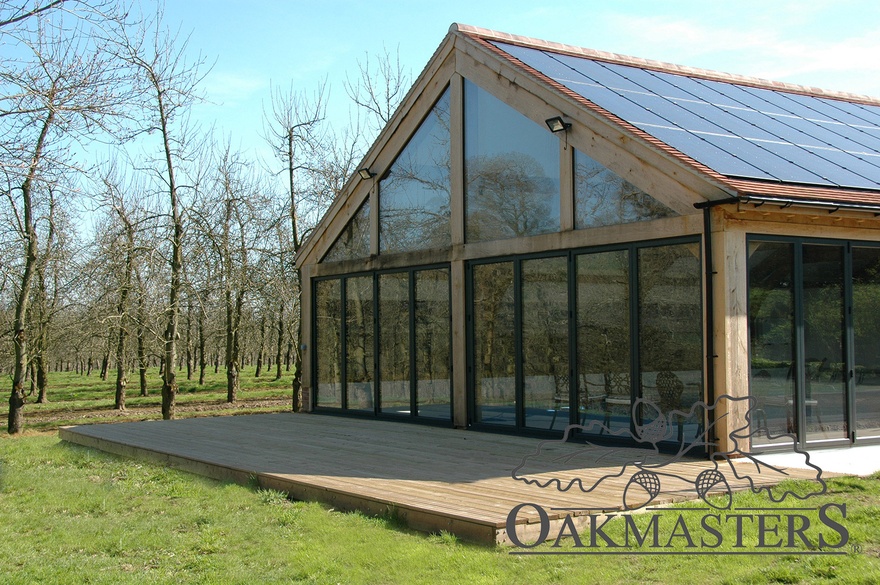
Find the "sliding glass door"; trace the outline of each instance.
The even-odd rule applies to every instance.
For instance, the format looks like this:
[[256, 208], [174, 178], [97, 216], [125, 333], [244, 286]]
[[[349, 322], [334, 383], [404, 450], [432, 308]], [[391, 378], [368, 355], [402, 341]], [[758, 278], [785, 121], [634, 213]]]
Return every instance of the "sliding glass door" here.
[[756, 434], [752, 442], [757, 445], [790, 441], [790, 434], [801, 444], [852, 442], [859, 438], [880, 437], [880, 271], [880, 247], [847, 242], [756, 237], [749, 240], [749, 273], [750, 391], [756, 402], [752, 420]]

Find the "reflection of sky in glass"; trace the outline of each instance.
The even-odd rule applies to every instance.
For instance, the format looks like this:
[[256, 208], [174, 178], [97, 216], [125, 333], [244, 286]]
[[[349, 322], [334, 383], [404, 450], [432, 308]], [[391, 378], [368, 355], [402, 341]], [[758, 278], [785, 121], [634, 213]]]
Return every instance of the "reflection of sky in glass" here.
[[382, 252], [396, 252], [450, 245], [450, 240], [450, 167], [449, 94], [448, 89], [443, 95], [395, 161], [386, 177], [380, 182], [380, 244]]
[[467, 237], [469, 241], [481, 241], [547, 233], [560, 230], [559, 159], [559, 142], [556, 136], [466, 79], [465, 86], [465, 150]]

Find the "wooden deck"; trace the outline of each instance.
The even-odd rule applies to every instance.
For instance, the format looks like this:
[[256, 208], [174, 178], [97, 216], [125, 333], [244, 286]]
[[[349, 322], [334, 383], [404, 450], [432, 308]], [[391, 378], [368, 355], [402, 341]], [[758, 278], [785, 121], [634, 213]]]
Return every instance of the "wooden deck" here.
[[[287, 491], [294, 499], [321, 501], [341, 510], [360, 510], [373, 514], [394, 513], [410, 527], [426, 532], [448, 531], [464, 539], [485, 543], [509, 543], [505, 522], [512, 508], [522, 503], [534, 503], [547, 510], [551, 522], [560, 523], [566, 513], [584, 515], [590, 510], [621, 510], [624, 487], [632, 473], [603, 481], [600, 488], [587, 494], [576, 487], [564, 492], [515, 480], [510, 473], [527, 457], [536, 479], [558, 478], [564, 483], [579, 477], [585, 486], [606, 475], [618, 473], [627, 462], [645, 457], [645, 449], [586, 448], [581, 444], [546, 442], [536, 439], [391, 422], [305, 414], [281, 413], [68, 427], [59, 432], [63, 440], [130, 457], [144, 458], [213, 478], [242, 483], [257, 481], [262, 487]], [[701, 471], [713, 467], [711, 461], [667, 461], [653, 454], [652, 461], [670, 462], [664, 469], [692, 479]], [[676, 486], [664, 483], [663, 490], [651, 506], [697, 497], [692, 484]], [[539, 529], [537, 511], [528, 506], [517, 515], [517, 534], [520, 538]], [[794, 476], [809, 477], [805, 472], [790, 470]], [[779, 482], [779, 477], [760, 478], [765, 482]]]

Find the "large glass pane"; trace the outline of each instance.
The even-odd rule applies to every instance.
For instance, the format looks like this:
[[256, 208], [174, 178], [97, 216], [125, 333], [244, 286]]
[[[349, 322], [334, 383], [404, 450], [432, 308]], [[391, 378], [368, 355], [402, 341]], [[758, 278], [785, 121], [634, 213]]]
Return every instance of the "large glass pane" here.
[[373, 280], [371, 276], [350, 277], [346, 281], [346, 386], [347, 408], [351, 410], [361, 410], [374, 411], [374, 398], [374, 357]]
[[855, 247], [852, 252], [853, 274], [853, 317], [855, 364], [855, 431], [858, 438], [880, 436], [880, 248], [870, 247]]
[[514, 288], [514, 272], [512, 262], [473, 265], [474, 339], [473, 343], [474, 355], [474, 383], [476, 408], [475, 417], [476, 422], [509, 425], [516, 425], [515, 377], [516, 373], [515, 355]]
[[704, 415], [702, 411], [693, 416], [683, 416], [672, 411], [688, 412], [696, 402], [703, 399], [702, 380], [702, 308], [700, 247], [697, 242], [677, 245], [640, 248], [638, 256], [640, 381], [643, 397], [654, 405], [642, 410], [642, 424], [646, 425], [662, 416], [670, 428], [668, 438], [679, 443], [690, 443], [699, 438], [704, 428]]
[[532, 259], [521, 263], [522, 287], [522, 345], [525, 422], [526, 426], [546, 429], [553, 428], [562, 429], [567, 426], [569, 415], [569, 322], [567, 257]]
[[370, 256], [370, 207], [368, 199], [362, 205], [322, 260], [328, 262], [364, 258]]
[[844, 346], [843, 341], [845, 332], [844, 315], [843, 274], [843, 246], [803, 244], [803, 282], [805, 382], [804, 402], [806, 440], [813, 441], [836, 439], [848, 437], [848, 430], [846, 422], [846, 396]]
[[465, 139], [466, 239], [473, 242], [528, 236], [558, 231], [560, 226], [559, 140], [545, 127], [540, 126], [471, 82], [465, 81]]
[[385, 413], [411, 414], [410, 374], [409, 277], [408, 273], [396, 273], [379, 275], [379, 354], [381, 411]]
[[450, 245], [450, 155], [449, 94], [447, 90], [424, 121], [391, 167], [386, 177], [380, 182], [379, 227], [380, 252], [401, 252]]
[[[750, 348], [750, 391], [756, 402], [752, 415], [754, 444], [768, 444], [774, 441], [771, 437], [796, 432], [795, 400], [794, 291], [794, 249], [792, 243], [751, 241], [749, 245], [748, 276], [749, 280], [748, 301]], [[791, 438], [781, 438], [776, 441], [790, 442]]]
[[415, 290], [416, 298], [415, 329], [418, 415], [423, 417], [451, 419], [450, 329], [449, 272], [446, 268], [436, 270], [424, 270], [415, 272]]
[[642, 191], [585, 154], [575, 150], [575, 203], [576, 225], [578, 229], [600, 226], [628, 223], [672, 216], [674, 212], [665, 205]]
[[578, 405], [581, 423], [587, 431], [599, 434], [607, 432], [628, 437], [631, 414], [631, 364], [629, 251], [625, 250], [579, 255], [576, 260], [577, 280], [577, 333]]
[[342, 327], [341, 292], [340, 279], [316, 281], [315, 286], [315, 301], [316, 369], [316, 406], [338, 408], [342, 406], [341, 398], [342, 380]]

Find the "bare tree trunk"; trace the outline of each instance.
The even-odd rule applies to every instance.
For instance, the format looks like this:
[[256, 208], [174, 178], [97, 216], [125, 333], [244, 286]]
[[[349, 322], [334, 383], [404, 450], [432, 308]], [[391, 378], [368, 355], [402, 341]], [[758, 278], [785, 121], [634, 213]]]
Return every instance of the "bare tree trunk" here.
[[265, 348], [265, 327], [266, 319], [265, 314], [261, 317], [260, 333], [260, 337], [259, 348], [257, 355], [256, 364], [255, 377], [259, 378], [262, 369], [263, 361], [263, 356]]
[[231, 289], [226, 291], [227, 298], [226, 305], [227, 309], [226, 348], [227, 392], [227, 402], [232, 403], [236, 401], [238, 392], [240, 388], [239, 341], [239, 336], [236, 315], [240, 318], [242, 303], [240, 294], [236, 300], [238, 301], [233, 306]]
[[132, 275], [134, 259], [134, 227], [121, 209], [121, 206], [117, 206], [116, 211], [125, 225], [126, 235], [126, 251], [124, 263], [124, 273], [117, 306], [117, 314], [120, 316], [116, 352], [116, 364], [117, 372], [116, 381], [115, 410], [125, 410], [125, 394], [128, 381], [126, 369], [126, 345], [127, 329], [126, 325], [128, 306], [128, 298], [132, 283]]
[[110, 353], [112, 333], [112, 329], [108, 329], [107, 337], [104, 349], [104, 354], [101, 362], [100, 379], [106, 381], [108, 376]]
[[186, 321], [186, 376], [187, 380], [192, 380], [192, 374], [194, 361], [193, 356], [193, 346], [191, 333], [192, 327], [192, 306], [189, 302], [187, 306]]
[[148, 360], [145, 347], [145, 334], [146, 304], [144, 287], [139, 271], [137, 277], [139, 289], [138, 306], [137, 348], [137, 355], [139, 374], [140, 396], [147, 396], [148, 392], [146, 375], [148, 366]]
[[200, 310], [198, 320], [198, 335], [199, 375], [199, 379], [198, 383], [200, 386], [205, 384], [205, 372], [207, 364], [206, 353], [206, 343], [204, 321], [205, 316], [203, 310]]
[[37, 355], [35, 359], [36, 381], [38, 394], [37, 403], [44, 404], [49, 402], [47, 397], [48, 371], [46, 360], [43, 355]]
[[274, 380], [279, 380], [282, 376], [282, 349], [284, 338], [284, 324], [283, 317], [284, 303], [282, 300], [279, 304], [279, 309], [277, 325], [277, 330], [278, 336], [275, 360], [276, 372]]
[[28, 363], [26, 327], [26, 318], [33, 277], [38, 258], [38, 244], [32, 205], [31, 189], [42, 154], [44, 144], [55, 115], [55, 111], [50, 109], [44, 122], [29, 167], [28, 174], [21, 187], [23, 207], [23, 221], [25, 244], [25, 256], [24, 269], [16, 302], [13, 332], [14, 365], [13, 369], [12, 386], [9, 401], [8, 425], [7, 429], [9, 434], [16, 434], [22, 432], [25, 397], [23, 384]]

